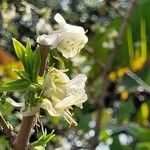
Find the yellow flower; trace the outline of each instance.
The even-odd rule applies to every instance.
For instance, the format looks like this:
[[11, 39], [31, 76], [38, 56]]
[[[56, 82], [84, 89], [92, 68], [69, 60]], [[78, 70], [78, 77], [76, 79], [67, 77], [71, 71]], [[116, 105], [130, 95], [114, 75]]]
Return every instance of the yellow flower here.
[[127, 100], [127, 99], [129, 95], [128, 91], [122, 91], [120, 94], [121, 101], [122, 100]]

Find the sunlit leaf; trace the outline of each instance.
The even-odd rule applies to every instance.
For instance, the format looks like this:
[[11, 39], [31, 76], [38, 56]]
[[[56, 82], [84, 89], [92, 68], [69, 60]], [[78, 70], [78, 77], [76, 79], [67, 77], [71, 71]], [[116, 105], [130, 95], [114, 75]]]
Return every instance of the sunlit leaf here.
[[122, 103], [119, 110], [118, 115], [117, 117], [119, 122], [123, 121], [125, 118], [129, 118], [132, 113], [134, 113], [135, 109], [135, 107], [132, 101], [130, 100], [131, 101], [124, 102]]
[[14, 46], [17, 57], [22, 61], [24, 60], [25, 53], [26, 49], [25, 48], [20, 42], [15, 39], [13, 39], [13, 46]]
[[0, 91], [12, 91], [25, 90], [30, 84], [30, 82], [28, 80], [24, 79], [19, 79], [14, 81], [6, 83], [0, 85]]
[[45, 132], [38, 140], [33, 143], [32, 142], [32, 147], [43, 146], [44, 146], [49, 142], [52, 140], [55, 135], [53, 134], [53, 130], [51, 133], [47, 135]]
[[128, 133], [129, 133], [135, 138], [140, 141], [149, 142], [150, 140], [150, 130], [146, 128], [144, 128], [137, 124], [129, 124], [127, 127], [127, 129]]
[[150, 143], [148, 142], [139, 142], [141, 143], [137, 143], [136, 146], [136, 150], [150, 150]]

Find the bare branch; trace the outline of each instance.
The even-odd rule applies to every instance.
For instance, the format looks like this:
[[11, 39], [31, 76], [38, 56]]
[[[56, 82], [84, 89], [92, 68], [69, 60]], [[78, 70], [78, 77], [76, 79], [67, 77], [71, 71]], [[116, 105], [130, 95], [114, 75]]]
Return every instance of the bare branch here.
[[23, 5], [30, 8], [31, 9], [36, 13], [39, 14], [41, 14], [41, 10], [33, 5], [23, 0], [21, 3], [23, 4], [21, 5]]
[[27, 147], [29, 143], [30, 134], [31, 130], [33, 124], [34, 116], [30, 116], [26, 117], [23, 117], [21, 124], [20, 130], [19, 131], [14, 141], [13, 142], [13, 148], [16, 150], [25, 150]]
[[143, 87], [144, 90], [145, 88], [145, 92], [146, 90], [149, 94], [150, 92], [150, 86], [147, 84], [139, 77], [133, 72], [130, 70], [126, 73], [126, 74], [136, 81], [139, 85]]
[[95, 58], [95, 61], [98, 66], [102, 69], [106, 68], [105, 67], [105, 64], [99, 59], [94, 51], [91, 47], [87, 46], [86, 45], [85, 49], [89, 54]]
[[10, 127], [3, 117], [1, 113], [0, 114], [0, 125], [1, 129], [4, 133], [10, 142], [11, 145], [11, 143], [14, 139], [15, 135], [14, 131], [13, 133]]

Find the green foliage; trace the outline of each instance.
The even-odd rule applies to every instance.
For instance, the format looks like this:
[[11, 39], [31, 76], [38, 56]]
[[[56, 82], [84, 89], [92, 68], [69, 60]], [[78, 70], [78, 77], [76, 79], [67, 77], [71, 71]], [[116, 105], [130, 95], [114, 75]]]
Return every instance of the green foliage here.
[[26, 74], [28, 75], [31, 82], [37, 82], [37, 79], [40, 67], [40, 55], [39, 48], [35, 48], [37, 49], [33, 52], [31, 49], [31, 47], [30, 40], [28, 39], [26, 44], [26, 48], [18, 41], [15, 39], [13, 39], [13, 43], [17, 57], [20, 59], [24, 67]]
[[65, 70], [65, 65], [64, 60], [60, 57], [58, 52], [55, 50], [51, 51], [50, 50], [50, 55], [51, 57], [49, 61], [49, 66], [54, 66], [58, 68], [63, 70], [64, 68]]
[[114, 136], [113, 138], [113, 142], [110, 147], [111, 149], [112, 150], [124, 150], [122, 145], [121, 145], [119, 141], [118, 136]]
[[51, 133], [47, 135], [47, 133], [43, 133], [43, 135], [37, 140], [39, 141], [35, 141], [35, 142], [31, 144], [31, 148], [34, 150], [44, 150], [47, 143], [51, 141], [55, 135], [56, 134], [53, 134], [54, 131], [51, 132]]
[[135, 111], [135, 107], [133, 103], [134, 102], [130, 100], [127, 102], [125, 102], [121, 104], [117, 117], [118, 121], [121, 122], [125, 119], [130, 117], [132, 113], [133, 114]]
[[129, 124], [127, 127], [127, 129], [128, 133], [129, 133], [135, 138], [139, 141], [144, 142], [149, 142], [150, 140], [150, 130], [146, 128], [144, 128], [137, 124]]
[[1, 150], [5, 150], [10, 149], [10, 146], [8, 142], [4, 137], [0, 136], [0, 148]]
[[27, 90], [28, 86], [29, 88], [30, 82], [31, 81], [24, 79], [19, 79], [11, 82], [5, 83], [4, 83], [0, 85], [0, 91], [3, 91], [1, 92], [6, 91], [14, 91]]
[[148, 142], [141, 142], [136, 145], [136, 150], [150, 150], [150, 143]]
[[15, 51], [15, 52], [17, 56], [23, 63], [24, 65], [25, 63], [25, 53], [26, 49], [25, 48], [20, 42], [15, 39], [13, 39], [13, 43]]
[[104, 131], [103, 129], [99, 137], [100, 140], [105, 142], [111, 137], [112, 133], [109, 131], [104, 129]]

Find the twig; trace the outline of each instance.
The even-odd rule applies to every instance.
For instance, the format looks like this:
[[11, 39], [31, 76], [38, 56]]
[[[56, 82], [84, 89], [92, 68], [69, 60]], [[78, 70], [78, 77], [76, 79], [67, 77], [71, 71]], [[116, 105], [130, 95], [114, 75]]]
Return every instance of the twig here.
[[115, 6], [115, 3], [114, 5], [115, 2], [113, 4], [113, 1], [107, 0], [105, 0], [105, 3], [110, 7], [117, 13], [121, 16], [123, 17], [125, 13], [124, 12], [125, 10], [123, 8], [123, 12], [119, 10], [119, 8]]
[[89, 54], [95, 58], [95, 61], [98, 66], [102, 69], [106, 68], [105, 67], [105, 64], [99, 59], [94, 51], [91, 47], [87, 46], [86, 45], [85, 49]]
[[[31, 116], [24, 116], [22, 120], [20, 129], [13, 143], [13, 148], [16, 150], [26, 150], [28, 148], [29, 144], [30, 133], [32, 128], [35, 116], [35, 115]], [[40, 45], [41, 62], [40, 72], [39, 75], [42, 76], [43, 76], [45, 67], [46, 60], [48, 53], [48, 47], [46, 46]]]
[[147, 84], [139, 77], [133, 72], [130, 70], [126, 73], [126, 74], [136, 81], [139, 85], [143, 87], [144, 90], [145, 88], [145, 92], [146, 90], [149, 94], [150, 92], [150, 86]]
[[36, 12], [34, 13], [41, 14], [41, 10], [33, 5], [23, 0], [22, 2], [21, 0], [22, 5], [26, 6], [27, 7], [28, 7], [34, 11]]
[[48, 46], [46, 45], [40, 45], [40, 49], [41, 61], [41, 68], [40, 66], [39, 76], [43, 76], [46, 66], [46, 61], [48, 54]]
[[16, 150], [23, 150], [27, 149], [27, 147], [29, 143], [30, 134], [31, 130], [33, 124], [34, 116], [30, 116], [26, 117], [23, 117], [21, 124], [20, 130], [19, 131], [13, 143], [13, 148]]
[[11, 143], [14, 139], [15, 135], [12, 131], [11, 129], [3, 117], [1, 113], [0, 114], [0, 126], [2, 130], [10, 142], [11, 145]]
[[110, 72], [114, 62], [115, 56], [117, 51], [120, 47], [122, 43], [123, 38], [128, 24], [130, 18], [135, 7], [139, 1], [140, 0], [132, 0], [131, 3], [128, 8], [126, 14], [123, 19], [122, 23], [121, 23], [117, 39], [116, 39], [114, 48], [112, 50], [109, 56], [108, 61], [103, 74], [102, 79], [102, 84], [103, 86], [101, 94], [99, 99], [96, 105], [99, 105], [97, 114], [96, 119], [95, 134], [92, 141], [92, 149], [95, 149], [98, 144], [98, 136], [101, 130], [101, 126], [100, 128], [101, 123], [102, 111], [104, 107], [105, 96], [106, 97], [108, 93], [108, 88], [110, 84], [110, 82], [108, 78], [107, 77], [109, 73]]

